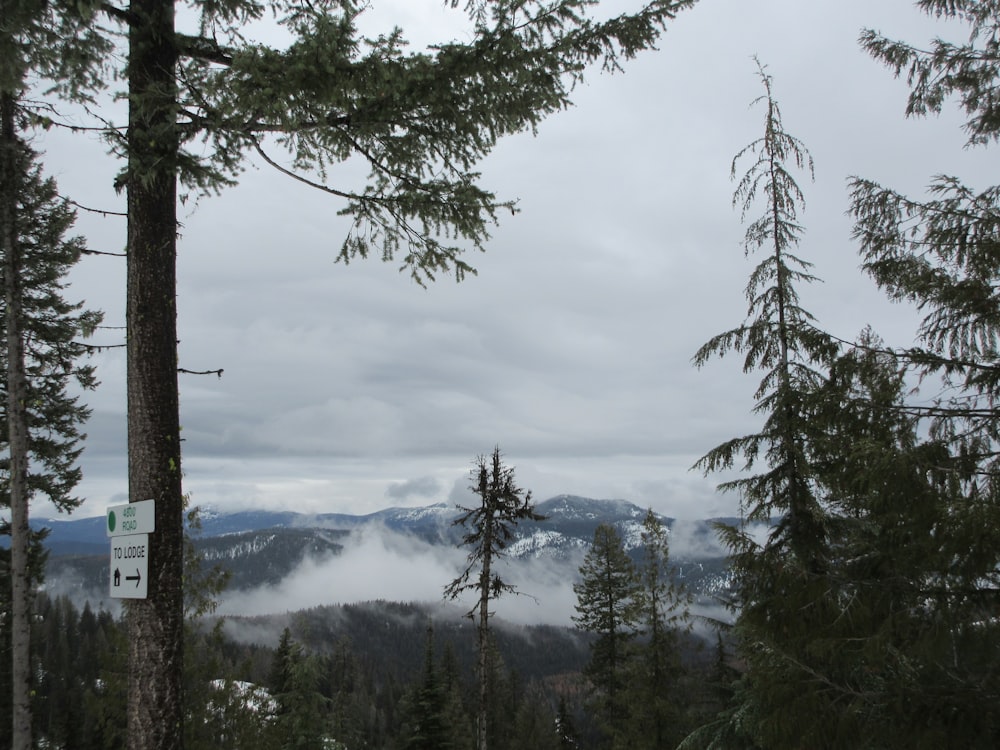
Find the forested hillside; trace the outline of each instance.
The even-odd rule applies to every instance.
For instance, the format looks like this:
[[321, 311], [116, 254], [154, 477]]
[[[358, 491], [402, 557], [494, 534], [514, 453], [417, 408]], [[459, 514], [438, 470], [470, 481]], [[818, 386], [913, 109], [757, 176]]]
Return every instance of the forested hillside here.
[[[267, 734], [253, 738], [248, 727], [268, 726], [241, 714], [263, 712], [276, 693], [275, 670], [290, 649], [310, 665], [318, 715], [313, 720], [351, 747], [411, 748], [413, 726], [428, 708], [421, 702], [432, 681], [450, 685], [440, 698], [450, 702], [451, 719], [471, 731], [475, 636], [473, 625], [458, 608], [387, 602], [366, 602], [355, 605], [323, 608], [266, 617], [207, 619], [189, 632], [187, 674], [191, 715], [189, 747], [268, 747]], [[39, 678], [35, 716], [35, 731], [55, 747], [93, 750], [122, 747], [124, 719], [124, 623], [107, 612], [85, 605], [81, 611], [68, 599], [43, 596], [38, 599], [34, 643], [39, 644], [33, 661]], [[495, 624], [496, 721], [506, 727], [495, 747], [524, 750], [559, 746], [545, 743], [561, 710], [582, 738], [597, 736], [585, 709], [587, 687], [582, 672], [588, 660], [592, 636], [571, 628]], [[693, 717], [713, 706], [713, 648], [693, 637], [684, 646], [688, 703]], [[233, 733], [243, 737], [239, 745], [225, 738]]]

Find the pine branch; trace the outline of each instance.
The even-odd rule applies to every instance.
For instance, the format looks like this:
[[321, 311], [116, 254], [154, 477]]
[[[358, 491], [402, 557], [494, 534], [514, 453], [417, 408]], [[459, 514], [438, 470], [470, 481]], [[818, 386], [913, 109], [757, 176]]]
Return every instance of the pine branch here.
[[217, 375], [217, 377], [221, 379], [224, 371], [222, 368], [216, 370], [196, 371], [183, 368], [177, 368], [177, 372], [185, 374], [200, 375], [208, 375], [212, 374]]
[[[89, 207], [79, 203], [76, 201], [67, 197], [63, 197], [66, 202], [81, 210], [101, 215], [107, 217], [115, 216], [122, 217], [127, 217], [127, 212], [114, 211]], [[82, 251], [86, 254], [116, 255], [124, 257], [126, 253], [115, 253], [87, 250]]]

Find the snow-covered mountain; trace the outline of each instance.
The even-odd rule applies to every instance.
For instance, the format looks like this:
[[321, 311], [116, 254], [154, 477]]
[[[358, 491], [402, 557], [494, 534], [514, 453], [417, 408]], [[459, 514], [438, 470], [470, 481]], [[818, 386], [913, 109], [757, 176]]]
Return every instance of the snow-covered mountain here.
[[[222, 566], [231, 572], [230, 589], [242, 590], [277, 584], [306, 561], [338, 556], [353, 540], [386, 532], [413, 539], [430, 548], [459, 546], [464, 529], [454, 523], [462, 511], [444, 503], [416, 508], [389, 508], [365, 515], [339, 514], [304, 514], [287, 511], [244, 511], [224, 514], [207, 507], [200, 512], [200, 529], [190, 532], [205, 564]], [[624, 500], [599, 500], [562, 494], [535, 505], [536, 511], [546, 517], [544, 521], [519, 523], [507, 551], [512, 560], [571, 563], [582, 558], [591, 543], [597, 526], [603, 522], [616, 527], [627, 550], [637, 558], [641, 551], [640, 529], [647, 510]], [[35, 520], [33, 525], [51, 529], [45, 543], [49, 550], [48, 578], [65, 585], [68, 579], [85, 589], [106, 590], [109, 547], [104, 526], [104, 517], [79, 519]], [[672, 559], [694, 590], [717, 589], [725, 577], [725, 563], [709, 521], [681, 522], [661, 517], [671, 534]]]

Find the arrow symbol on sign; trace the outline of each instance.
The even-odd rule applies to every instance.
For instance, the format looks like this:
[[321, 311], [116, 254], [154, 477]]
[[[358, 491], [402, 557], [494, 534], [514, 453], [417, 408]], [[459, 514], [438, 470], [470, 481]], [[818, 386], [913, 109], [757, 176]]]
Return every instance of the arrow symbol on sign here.
[[125, 581], [136, 581], [136, 588], [140, 586], [141, 576], [139, 571], [137, 568], [135, 576], [127, 576], [126, 574]]

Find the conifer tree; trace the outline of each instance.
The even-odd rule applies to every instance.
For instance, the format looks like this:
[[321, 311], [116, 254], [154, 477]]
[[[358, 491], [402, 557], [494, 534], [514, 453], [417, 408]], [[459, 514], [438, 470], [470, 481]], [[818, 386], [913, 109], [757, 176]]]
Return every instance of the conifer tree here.
[[544, 695], [536, 685], [530, 685], [528, 689], [519, 690], [514, 696], [517, 700], [513, 721], [507, 721], [503, 732], [507, 741], [499, 745], [506, 750], [559, 750], [560, 741], [554, 716]]
[[954, 560], [952, 542], [938, 538], [938, 530], [948, 528], [950, 507], [961, 498], [946, 468], [949, 456], [940, 443], [921, 436], [920, 419], [907, 410], [907, 371], [873, 334], [865, 331], [855, 347], [836, 360], [826, 384], [817, 397], [811, 417], [827, 429], [812, 442], [814, 464], [829, 489], [829, 504], [837, 519], [831, 537], [836, 556], [828, 581], [838, 609], [810, 634], [814, 690], [811, 719], [831, 742], [848, 745], [928, 747], [953, 743], [960, 736], [953, 722], [960, 724], [969, 737], [989, 737], [989, 720], [972, 700], [947, 695], [955, 678], [989, 653], [976, 650], [982, 645], [961, 623], [960, 609], [952, 613], [945, 592]]
[[689, 628], [691, 596], [674, 578], [675, 570], [670, 566], [668, 533], [666, 527], [650, 508], [644, 518], [641, 535], [644, 554], [637, 569], [636, 620], [638, 631], [644, 637], [632, 661], [628, 691], [629, 701], [635, 708], [631, 729], [635, 735], [634, 748], [674, 747], [685, 733], [684, 702], [678, 686], [682, 675], [678, 639], [679, 634]]
[[444, 589], [445, 596], [453, 600], [469, 590], [477, 592], [478, 602], [467, 614], [476, 624], [477, 636], [479, 699], [477, 726], [477, 750], [488, 750], [488, 708], [490, 704], [489, 688], [491, 673], [489, 658], [491, 646], [489, 624], [491, 603], [505, 593], [518, 593], [515, 587], [503, 579], [497, 569], [513, 536], [513, 530], [521, 521], [544, 521], [544, 516], [535, 512], [530, 493], [517, 486], [514, 476], [514, 469], [503, 464], [500, 450], [497, 446], [490, 457], [480, 456], [471, 474], [474, 484], [469, 487], [480, 499], [479, 506], [458, 508], [463, 512], [453, 523], [467, 528], [461, 543], [470, 549], [465, 570]]
[[823, 566], [824, 519], [812, 488], [811, 477], [803, 445], [802, 396], [822, 381], [821, 368], [837, 353], [834, 340], [813, 326], [814, 317], [799, 305], [797, 284], [813, 282], [810, 263], [792, 254], [803, 232], [797, 215], [805, 200], [792, 171], [797, 168], [813, 174], [813, 159], [801, 142], [784, 130], [780, 109], [773, 95], [771, 77], [758, 61], [758, 71], [766, 93], [753, 102], [765, 106], [764, 134], [734, 156], [731, 173], [734, 178], [741, 158], [749, 156], [755, 159], [739, 182], [732, 203], [740, 205], [744, 219], [759, 197], [763, 197], [763, 212], [746, 229], [744, 248], [747, 256], [759, 250], [767, 253], [751, 274], [745, 293], [749, 302], [747, 323], [710, 339], [693, 358], [698, 367], [733, 350], [744, 354], [743, 371], [763, 370], [764, 375], [756, 392], [755, 411], [766, 415], [762, 432], [724, 442], [700, 459], [696, 466], [709, 473], [732, 468], [740, 457], [749, 471], [761, 457], [769, 467], [765, 473], [728, 482], [721, 489], [740, 491], [748, 522], [779, 520], [767, 546], [792, 550], [801, 565], [816, 572]]
[[[291, 680], [291, 663], [293, 656], [294, 643], [292, 638], [290, 629], [286, 626], [283, 630], [273, 656], [267, 682], [267, 686], [270, 692], [274, 696], [282, 695], [290, 690]], [[279, 702], [276, 707], [276, 711], [280, 714], [284, 710]]]
[[345, 636], [338, 639], [331, 654], [325, 659], [327, 688], [324, 692], [329, 693], [331, 710], [330, 727], [332, 736], [345, 747], [354, 747], [362, 744], [364, 731], [363, 716], [366, 707], [361, 703], [366, 697], [362, 690], [362, 681], [361, 668], [349, 638]]
[[[822, 576], [805, 577], [800, 571], [781, 589], [792, 607], [777, 598], [770, 603], [771, 621], [745, 618], [740, 611], [734, 628], [739, 654], [748, 664], [741, 680], [735, 683], [732, 704], [714, 723], [690, 736], [681, 747], [786, 747], [804, 743], [812, 747], [932, 747], [950, 743], [936, 723], [943, 714], [958, 716], [955, 707], [936, 706], [919, 685], [942, 680], [924, 659], [953, 639], [942, 638], [926, 607], [941, 560], [920, 542], [932, 537], [947, 489], [939, 468], [940, 446], [918, 441], [917, 420], [904, 409], [904, 372], [869, 330], [831, 364], [828, 374], [813, 394], [804, 393], [807, 456], [826, 517], [828, 560]], [[730, 687], [721, 640], [712, 682], [728, 694]], [[781, 580], [780, 571], [761, 569], [754, 574], [766, 581]], [[743, 581], [744, 586], [758, 592], [761, 584]], [[777, 559], [788, 568], [795, 562], [787, 557]]]
[[475, 743], [475, 725], [470, 707], [470, 702], [467, 698], [469, 692], [467, 684], [461, 679], [458, 661], [451, 641], [446, 641], [439, 669], [439, 677], [445, 700], [444, 722], [449, 730], [451, 746], [457, 748], [472, 748]]
[[59, 509], [69, 511], [78, 503], [70, 495], [80, 476], [74, 464], [79, 454], [79, 426], [88, 412], [66, 393], [69, 382], [75, 379], [85, 388], [93, 385], [92, 371], [75, 363], [82, 353], [74, 339], [96, 324], [98, 317], [66, 302], [61, 296], [65, 274], [80, 256], [82, 242], [65, 238], [74, 216], [57, 197], [53, 182], [42, 180], [37, 160], [21, 134], [32, 114], [24, 105], [30, 81], [45, 84], [71, 98], [80, 99], [92, 85], [109, 43], [91, 32], [88, 22], [94, 11], [87, 3], [46, 2], [42, 0], [0, 0], [0, 248], [4, 291], [3, 296], [4, 427], [2, 434], [7, 456], [3, 466], [3, 504], [10, 509], [10, 616], [12, 701], [12, 748], [26, 750], [33, 746], [31, 727], [30, 618], [32, 584], [41, 570], [30, 571], [33, 537], [29, 524], [29, 502], [36, 493], [45, 493]]
[[[901, 687], [920, 708], [927, 746], [952, 728], [951, 742], [985, 747], [1000, 741], [1000, 724], [991, 708], [1000, 692], [996, 606], [1000, 589], [1000, 495], [997, 398], [1000, 394], [997, 339], [1000, 332], [1000, 306], [996, 293], [1000, 278], [996, 261], [1000, 220], [1000, 186], [974, 189], [952, 175], [934, 177], [925, 197], [913, 198], [860, 177], [851, 179], [851, 204], [864, 269], [893, 300], [913, 302], [922, 315], [916, 346], [891, 352], [921, 382], [941, 382], [939, 396], [927, 402], [907, 401], [904, 412], [919, 423], [928, 493], [919, 496], [912, 513], [881, 506], [892, 555], [882, 559], [886, 570], [910, 569], [894, 578], [913, 582], [912, 598], [922, 597], [920, 624], [910, 623], [911, 648], [905, 650], [907, 684]], [[917, 4], [927, 13], [965, 23], [971, 32], [957, 44], [938, 37], [926, 46], [891, 40], [871, 30], [862, 33], [862, 47], [898, 76], [905, 76], [910, 92], [906, 115], [919, 116], [940, 112], [951, 98], [965, 111], [969, 147], [991, 147], [1000, 137], [1000, 116], [994, 94], [1000, 75], [996, 66], [1000, 44], [1000, 3], [992, 0], [925, 0]]]
[[283, 633], [273, 661], [270, 680], [273, 699], [276, 703], [273, 730], [281, 750], [323, 750], [327, 739], [327, 700], [319, 691], [320, 675], [318, 659], [290, 637], [290, 631], [286, 628]]
[[559, 750], [578, 750], [581, 746], [580, 740], [572, 714], [566, 702], [565, 696], [560, 696], [556, 717], [556, 729], [558, 740], [558, 746]]
[[404, 736], [400, 746], [404, 750], [431, 750], [439, 748], [446, 750], [454, 747], [445, 717], [447, 696], [434, 657], [434, 635], [433, 626], [428, 624], [425, 647], [424, 664], [421, 682], [413, 691], [407, 702], [407, 716], [404, 722]]
[[[748, 225], [743, 246], [747, 255], [760, 250], [765, 255], [752, 272], [745, 292], [749, 303], [747, 323], [710, 339], [694, 356], [697, 367], [734, 349], [744, 355], [743, 371], [764, 371], [755, 395], [755, 411], [765, 416], [760, 432], [730, 440], [713, 449], [695, 465], [708, 473], [732, 468], [740, 458], [747, 473], [763, 462], [764, 471], [724, 483], [721, 489], [738, 492], [747, 523], [763, 524], [768, 533], [760, 544], [745, 527], [721, 527], [723, 538], [730, 549], [736, 590], [734, 634], [748, 670], [729, 723], [765, 746], [786, 746], [795, 735], [807, 746], [823, 746], [824, 737], [802, 732], [812, 708], [803, 705], [816, 693], [803, 688], [811, 681], [810, 644], [812, 631], [833, 616], [827, 576], [830, 564], [830, 522], [821, 485], [810, 457], [811, 432], [822, 427], [809, 420], [808, 407], [838, 349], [832, 339], [815, 327], [813, 317], [800, 305], [797, 285], [814, 281], [808, 262], [793, 254], [803, 232], [797, 218], [804, 197], [792, 171], [799, 168], [812, 176], [813, 160], [802, 143], [785, 131], [770, 76], [758, 61], [758, 72], [766, 93], [753, 102], [765, 108], [763, 135], [738, 153], [731, 168], [734, 179], [741, 159], [752, 156], [752, 164], [739, 181], [733, 199], [745, 216], [761, 198], [762, 214]], [[789, 706], [802, 707], [803, 725], [791, 718], [801, 713]]]
[[[5, 369], [5, 406], [1, 420], [6, 457], [1, 463], [0, 503], [9, 508], [11, 611], [14, 699], [14, 747], [30, 747], [30, 672], [28, 664], [32, 589], [43, 573], [40, 567], [31, 568], [30, 560], [40, 561], [29, 549], [35, 536], [28, 525], [29, 503], [34, 497], [44, 497], [60, 510], [69, 512], [81, 502], [72, 493], [82, 474], [76, 463], [82, 450], [82, 425], [90, 412], [71, 391], [76, 387], [87, 389], [96, 385], [93, 367], [79, 363], [87, 352], [80, 340], [91, 332], [101, 316], [65, 299], [66, 275], [83, 252], [82, 239], [65, 237], [76, 216], [58, 196], [54, 182], [43, 178], [34, 155], [12, 129], [5, 126], [2, 149], [5, 153], [0, 194], [15, 195], [15, 215], [3, 222], [2, 275], [5, 290], [0, 315], [6, 331], [0, 357]], [[10, 127], [14, 113], [12, 108], [0, 114]]]
[[[995, 629], [997, 522], [993, 475], [995, 414], [990, 384], [994, 362], [992, 297], [993, 197], [974, 195], [947, 177], [934, 186], [938, 198], [919, 203], [860, 179], [852, 180], [854, 214], [867, 270], [896, 298], [914, 300], [926, 311], [920, 347], [891, 351], [870, 331], [864, 332], [854, 347], [841, 354], [807, 323], [803, 328], [810, 335], [796, 351], [808, 358], [798, 380], [772, 376], [771, 385], [796, 384], [792, 432], [815, 510], [814, 534], [798, 535], [792, 507], [777, 485], [750, 512], [769, 505], [758, 521], [780, 514], [762, 546], [737, 530], [727, 530], [738, 584], [737, 646], [747, 665], [732, 705], [710, 731], [693, 734], [682, 747], [888, 747], [993, 746], [997, 740], [997, 723], [989, 706], [998, 694]], [[987, 40], [985, 53], [939, 43], [930, 55], [867, 32], [864, 45], [899, 71], [908, 67], [914, 88], [910, 112], [939, 105], [946, 92], [982, 85], [1000, 16], [995, 3], [925, 3], [923, 7], [966, 16]], [[948, 396], [929, 405], [908, 402], [907, 378], [915, 372], [923, 379], [943, 375]], [[742, 438], [708, 454], [702, 466], [732, 466], [733, 448], [755, 447], [754, 439]], [[970, 123], [973, 142], [980, 142], [988, 131], [981, 116]], [[748, 499], [767, 484], [733, 483]], [[793, 454], [771, 450], [770, 460]]]
[[638, 581], [634, 564], [625, 552], [622, 538], [612, 525], [601, 523], [595, 530], [594, 540], [580, 568], [580, 581], [572, 586], [577, 597], [575, 626], [598, 636], [591, 646], [591, 658], [584, 672], [595, 689], [594, 708], [612, 748], [626, 735], [631, 712], [625, 693], [630, 646], [636, 635]]

